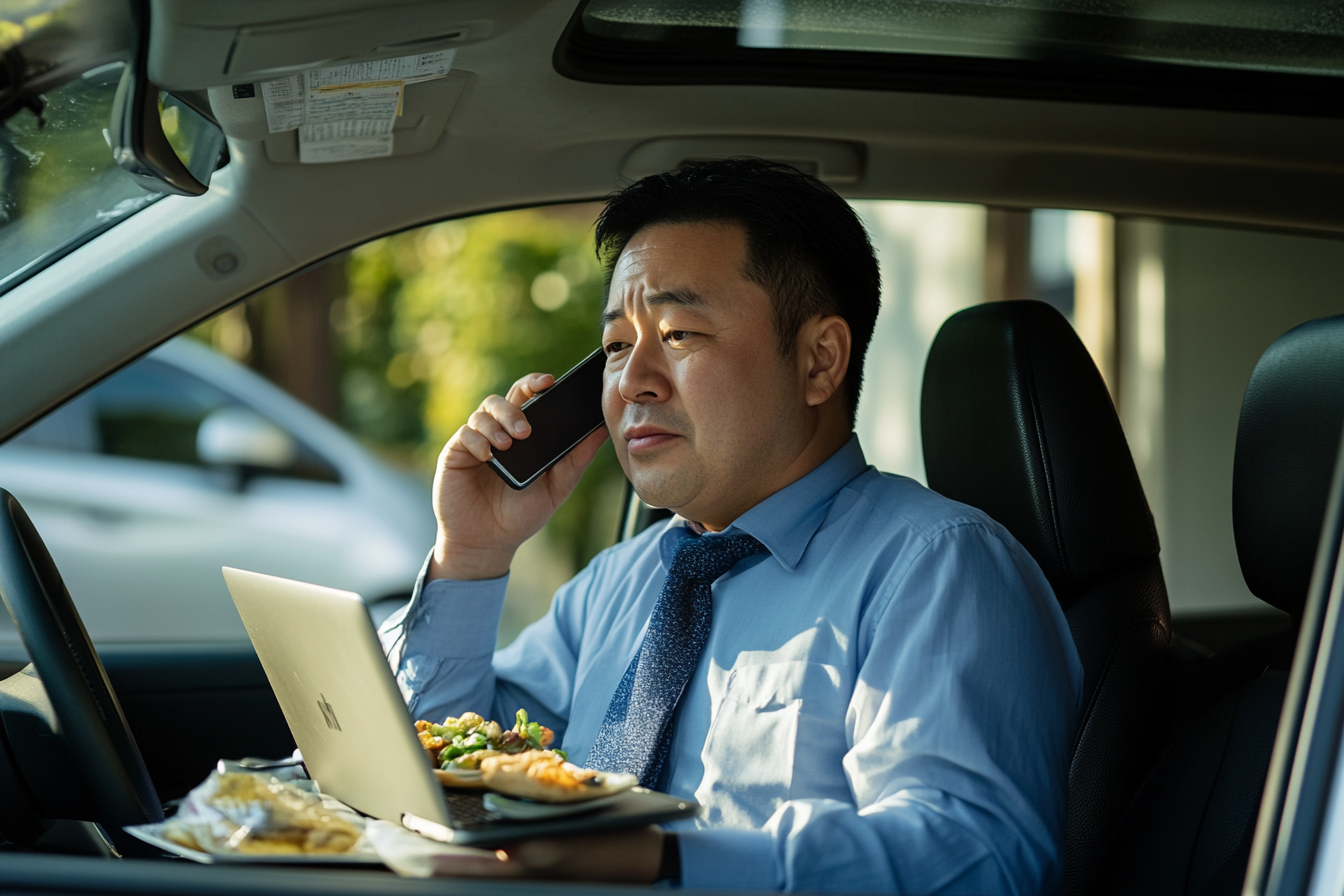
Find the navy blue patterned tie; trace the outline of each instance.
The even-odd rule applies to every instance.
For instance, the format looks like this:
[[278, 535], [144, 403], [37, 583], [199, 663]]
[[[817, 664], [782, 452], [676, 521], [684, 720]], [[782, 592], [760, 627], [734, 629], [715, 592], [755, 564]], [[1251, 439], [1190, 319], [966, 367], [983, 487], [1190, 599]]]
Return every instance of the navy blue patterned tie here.
[[673, 716], [683, 692], [696, 668], [709, 636], [712, 616], [712, 583], [739, 562], [764, 550], [764, 545], [748, 534], [684, 538], [676, 549], [663, 589], [653, 610], [643, 642], [619, 684], [586, 762], [599, 770], [627, 772], [636, 775], [643, 786], [655, 787], [659, 785], [671, 740]]

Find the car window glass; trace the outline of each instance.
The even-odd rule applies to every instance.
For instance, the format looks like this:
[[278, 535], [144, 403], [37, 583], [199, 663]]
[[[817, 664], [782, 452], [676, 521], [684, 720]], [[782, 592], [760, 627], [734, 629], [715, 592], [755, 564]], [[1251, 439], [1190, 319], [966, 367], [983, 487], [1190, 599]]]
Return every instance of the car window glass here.
[[[234, 306], [186, 334], [197, 353], [211, 350], [251, 369], [252, 386], [287, 392], [325, 420], [315, 429], [281, 412], [267, 416], [299, 439], [298, 460], [281, 474], [249, 480], [202, 476], [202, 499], [211, 511], [173, 525], [218, 527], [202, 544], [235, 540], [269, 552], [265, 563], [215, 552], [187, 562], [177, 547], [164, 562], [200, 572], [199, 588], [236, 620], [217, 576], [222, 562], [356, 590], [384, 609], [404, 600], [434, 538], [428, 488], [440, 448], [483, 398], [531, 371], [561, 372], [585, 356], [597, 340], [603, 276], [592, 254], [592, 226], [599, 204], [503, 211], [429, 225], [358, 246]], [[1069, 320], [1096, 363], [1115, 401], [1159, 531], [1173, 610], [1183, 621], [1203, 613], [1265, 613], [1238, 574], [1227, 498], [1241, 389], [1261, 351], [1289, 326], [1339, 310], [1337, 285], [1344, 269], [1339, 241], [1135, 219], [1079, 210], [990, 208], [968, 204], [854, 199], [882, 266], [883, 302], [867, 360], [856, 428], [869, 462], [889, 472], [924, 480], [919, 414], [924, 361], [931, 341], [948, 315], [985, 300], [1035, 299], [1052, 304]], [[214, 374], [186, 373], [161, 352], [130, 366], [18, 437], [15, 444], [150, 460], [178, 470], [196, 464], [194, 435], [206, 415], [237, 400]], [[545, 612], [556, 589], [615, 540], [623, 518], [624, 478], [608, 445], [551, 523], [524, 545], [512, 570], [498, 642], [504, 644]], [[313, 509], [266, 484], [325, 475], [349, 487], [325, 492], [351, 506]], [[57, 562], [74, 570], [86, 546], [103, 592], [114, 593], [95, 540], [80, 543], [72, 526]], [[140, 565], [122, 590], [139, 601], [147, 582], [173, 578]], [[266, 496], [273, 530], [259, 530], [245, 502]], [[39, 497], [38, 483], [0, 469], [21, 500]], [[238, 495], [239, 517], [225, 520], [214, 503], [232, 490]], [[217, 357], [201, 371], [233, 368]], [[213, 637], [205, 620], [191, 637]]]
[[1338, 0], [1247, 0], [1235, 3], [1128, 3], [1085, 0], [693, 0], [587, 0], [557, 47], [554, 66], [561, 75], [583, 81], [636, 84], [745, 84], [805, 86], [1235, 110], [1337, 117], [1340, 76], [1344, 76], [1344, 8]]
[[[585, 204], [500, 212], [434, 224], [371, 242], [236, 306], [196, 329], [191, 335], [259, 372], [334, 419], [386, 458], [428, 481], [442, 445], [488, 393], [503, 394], [517, 377], [535, 370], [562, 373], [598, 343], [603, 278], [593, 254], [591, 227], [601, 205]], [[1108, 369], [1114, 333], [1102, 326], [1113, 314], [1113, 294], [1109, 289], [1110, 216], [1063, 210], [1007, 213], [977, 205], [865, 200], [852, 203], [872, 237], [884, 273], [884, 304], [871, 350], [857, 428], [869, 460], [884, 470], [924, 480], [918, 421], [923, 359], [945, 316], [986, 298], [985, 256], [1017, 246], [1021, 253], [1020, 276], [994, 297], [1049, 300], [1074, 322], [1102, 369]], [[499, 642], [506, 643], [547, 609], [554, 591], [616, 537], [622, 517], [623, 476], [608, 445], [554, 519], [525, 545], [511, 575]]]
[[1231, 4], [1187, 3], [1147, 4], [1096, 3], [1091, 0], [900, 0], [868, 0], [864, 3], [824, 0], [742, 0], [741, 4], [698, 0], [588, 0], [581, 18], [589, 32], [628, 41], [700, 43], [743, 47], [824, 49], [1021, 59], [1088, 56], [1217, 67], [1340, 74], [1344, 21], [1339, 2], [1285, 2], [1281, 0], [1247, 0]]
[[[601, 205], [579, 204], [493, 213], [433, 224], [374, 241], [310, 269], [201, 325], [190, 335], [250, 367], [338, 423], [387, 462], [429, 484], [442, 445], [488, 393], [504, 394], [515, 379], [532, 371], [564, 372], [599, 346], [602, 274], [593, 253], [592, 223]], [[625, 480], [609, 443], [551, 522], [523, 546], [511, 574], [499, 640], [505, 644], [546, 609], [555, 590], [599, 552], [614, 543], [621, 520]]]
[[86, 392], [49, 414], [15, 436], [10, 443], [36, 449], [56, 449], [66, 451], [93, 453], [102, 450], [94, 413], [93, 396]]
[[[197, 435], [202, 422], [215, 411], [243, 405], [237, 398], [197, 376], [152, 357], [134, 363], [17, 434], [10, 444], [36, 449], [52, 449], [195, 466], [206, 466], [197, 451]], [[335, 483], [342, 479], [333, 464], [301, 439], [296, 439], [293, 459], [283, 467], [265, 469], [266, 475]]]
[[211, 412], [236, 403], [230, 396], [196, 377], [152, 359], [147, 359], [127, 368], [93, 389], [96, 425], [102, 453], [109, 455], [197, 465], [196, 434], [201, 423]]
[[143, 190], [114, 162], [105, 134], [123, 64], [106, 64], [48, 92], [42, 121], [26, 110], [0, 124], [0, 293], [112, 225], [163, 197]]
[[[214, 411], [242, 404], [237, 399], [201, 378], [169, 364], [150, 358], [137, 362], [93, 389], [91, 393], [99, 451], [107, 455], [194, 465], [205, 465], [197, 450], [197, 434], [202, 422]], [[302, 440], [296, 440], [294, 459], [283, 467], [265, 469], [265, 474], [327, 482], [339, 482], [341, 477], [333, 465]]]

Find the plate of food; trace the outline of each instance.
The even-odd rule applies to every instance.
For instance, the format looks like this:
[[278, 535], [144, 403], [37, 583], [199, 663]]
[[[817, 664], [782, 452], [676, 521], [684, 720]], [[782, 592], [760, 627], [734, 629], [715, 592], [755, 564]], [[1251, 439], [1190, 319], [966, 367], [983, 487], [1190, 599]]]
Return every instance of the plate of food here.
[[267, 773], [217, 770], [185, 798], [176, 815], [161, 823], [126, 827], [127, 832], [170, 853], [202, 863], [239, 862], [255, 863], [354, 864], [377, 864], [381, 862], [364, 837], [365, 820], [346, 805], [318, 794], [310, 780], [283, 781]]
[[415, 723], [417, 735], [435, 770], [436, 779], [446, 786], [479, 789], [485, 787], [480, 763], [490, 758], [546, 750], [554, 742], [554, 731], [529, 720], [527, 712], [520, 708], [516, 714], [513, 728], [506, 730], [497, 721], [487, 721], [477, 713], [469, 712], [457, 717], [448, 717], [441, 725], [422, 720]]
[[571, 810], [517, 808], [515, 812], [501, 809], [501, 814], [521, 818], [537, 818], [586, 811], [599, 799], [605, 802], [638, 784], [634, 776], [580, 768], [571, 763], [564, 750], [552, 748], [554, 731], [530, 720], [525, 709], [517, 710], [514, 725], [510, 730], [471, 711], [437, 724], [422, 720], [415, 723], [416, 732], [440, 782], [447, 787], [490, 790], [510, 799], [499, 802], [506, 807], [519, 800], [538, 805], [586, 804]]
[[382, 860], [372, 851], [349, 851], [342, 853], [304, 853], [300, 852], [271, 854], [264, 853], [224, 852], [211, 853], [187, 846], [167, 838], [166, 822], [126, 827], [127, 832], [141, 840], [174, 855], [203, 864], [275, 864], [292, 865], [296, 864], [317, 865], [383, 865]]
[[640, 788], [633, 788], [629, 791], [622, 791], [584, 801], [559, 803], [543, 803], [532, 800], [508, 796], [502, 793], [490, 792], [483, 795], [483, 804], [486, 809], [510, 820], [518, 821], [541, 820], [576, 815], [606, 807], [624, 798], [631, 792], [640, 792]]
[[636, 786], [638, 782], [634, 775], [599, 771], [581, 768], [571, 763], [559, 751], [535, 750], [519, 754], [488, 757], [481, 762], [482, 782], [486, 788], [499, 794], [540, 804], [568, 804], [587, 803], [620, 794]]
[[436, 768], [434, 774], [439, 783], [446, 787], [466, 789], [485, 789], [480, 770], [448, 770]]

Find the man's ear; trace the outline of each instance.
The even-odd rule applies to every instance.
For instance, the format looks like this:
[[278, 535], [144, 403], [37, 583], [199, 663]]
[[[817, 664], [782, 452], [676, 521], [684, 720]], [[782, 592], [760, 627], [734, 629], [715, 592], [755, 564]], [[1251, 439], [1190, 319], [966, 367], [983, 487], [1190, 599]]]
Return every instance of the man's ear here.
[[804, 387], [807, 406], [814, 407], [824, 404], [840, 391], [848, 367], [852, 343], [852, 334], [847, 321], [836, 315], [817, 316], [803, 325], [799, 333], [798, 352], [800, 371], [805, 378]]

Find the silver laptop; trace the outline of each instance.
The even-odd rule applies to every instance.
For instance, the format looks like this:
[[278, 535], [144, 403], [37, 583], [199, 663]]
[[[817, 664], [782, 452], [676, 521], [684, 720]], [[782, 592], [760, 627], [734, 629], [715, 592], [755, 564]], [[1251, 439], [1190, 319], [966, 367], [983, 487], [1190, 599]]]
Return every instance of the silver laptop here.
[[516, 822], [486, 810], [480, 792], [446, 791], [437, 781], [416, 734], [363, 601], [356, 593], [225, 567], [223, 576], [312, 778], [322, 790], [367, 815], [403, 824], [433, 838], [460, 844], [491, 844], [516, 839], [676, 820], [694, 815], [699, 808], [695, 802], [636, 788], [627, 797], [578, 816]]

